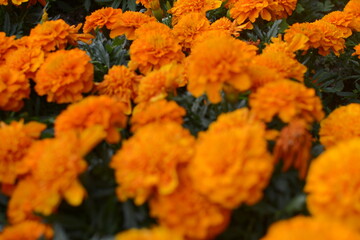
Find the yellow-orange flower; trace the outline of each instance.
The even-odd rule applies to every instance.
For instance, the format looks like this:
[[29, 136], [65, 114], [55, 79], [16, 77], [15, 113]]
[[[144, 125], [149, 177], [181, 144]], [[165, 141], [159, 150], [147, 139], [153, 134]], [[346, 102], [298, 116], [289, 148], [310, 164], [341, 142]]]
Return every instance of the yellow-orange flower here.
[[343, 11], [351, 16], [352, 16], [352, 20], [349, 26], [351, 28], [355, 31], [359, 32], [360, 30], [360, 1], [358, 0], [350, 0], [346, 5]]
[[116, 22], [109, 28], [111, 29], [110, 36], [112, 38], [125, 34], [126, 38], [130, 40], [134, 40], [136, 38], [135, 35], [135, 31], [143, 25], [150, 22], [156, 22], [156, 18], [152, 17], [149, 16], [143, 13], [130, 11], [128, 11], [121, 14], [118, 18], [117, 16]]
[[359, 240], [360, 236], [357, 232], [343, 224], [338, 222], [333, 221], [331, 218], [327, 219], [322, 219], [302, 216], [298, 216], [287, 220], [284, 220], [277, 222], [270, 226], [269, 230], [265, 237], [261, 238], [261, 240], [306, 240], [346, 240]]
[[162, 227], [154, 227], [156, 228], [148, 229], [131, 229], [120, 233], [115, 236], [115, 240], [170, 240], [168, 239], [175, 240], [183, 240], [183, 238], [179, 235], [172, 231], [166, 228]]
[[352, 55], [355, 56], [353, 55], [358, 55], [358, 58], [360, 58], [360, 44], [354, 47], [355, 51]]
[[200, 42], [193, 47], [190, 55], [186, 61], [186, 72], [189, 82], [188, 89], [194, 96], [198, 97], [205, 93], [206, 93], [209, 99], [213, 103], [217, 103], [221, 101], [221, 97], [220, 92], [225, 85], [229, 85], [239, 91], [248, 90], [251, 86], [251, 81], [246, 71], [246, 67], [251, 59], [256, 55], [257, 48], [244, 42], [225, 35], [219, 35], [205, 41]]
[[324, 116], [324, 115], [320, 98], [316, 96], [314, 88], [306, 88], [303, 84], [288, 80], [283, 80], [269, 83], [258, 89], [255, 93], [251, 94], [249, 104], [254, 114], [260, 119], [269, 122], [277, 115], [283, 122], [289, 122], [294, 119], [299, 118], [303, 119], [307, 122], [320, 121]]
[[12, 224], [21, 222], [27, 219], [37, 219], [33, 212], [40, 213], [44, 215], [50, 215], [57, 208], [63, 197], [71, 205], [76, 206], [80, 205], [86, 195], [86, 191], [78, 179], [78, 176], [87, 169], [87, 164], [83, 157], [100, 141], [105, 137], [105, 133], [100, 126], [96, 126], [80, 134], [73, 132], [69, 132], [53, 139], [46, 139], [33, 143], [24, 158], [23, 163], [17, 170], [19, 174], [27, 174], [27, 177], [23, 179], [19, 182], [12, 195], [8, 207], [8, 215], [9, 219]]
[[8, 5], [8, 0], [0, 0], [0, 5]]
[[338, 57], [345, 47], [344, 34], [342, 30], [338, 29], [336, 25], [323, 20], [318, 20], [312, 23], [297, 23], [293, 24], [290, 28], [285, 31], [284, 40], [290, 44], [296, 39], [298, 34], [301, 34], [308, 38], [308, 39], [303, 49], [300, 49], [306, 51], [311, 48], [315, 48], [318, 49], [318, 53], [323, 56], [327, 56], [330, 52], [334, 52]]
[[144, 203], [155, 190], [162, 195], [169, 194], [175, 190], [178, 185], [178, 177], [177, 170], [179, 166], [188, 162], [193, 154], [194, 137], [185, 129], [178, 124], [173, 122], [165, 123], [153, 123], [138, 129], [130, 139], [124, 142], [122, 147], [113, 158], [110, 166], [115, 169], [116, 180], [119, 185], [117, 189], [117, 196], [122, 202], [130, 198], [135, 198], [135, 203], [139, 205]]
[[307, 194], [307, 205], [312, 215], [320, 217], [338, 220], [360, 231], [360, 187], [359, 189], [360, 182], [359, 174], [360, 168], [360, 157], [357, 153], [360, 147], [360, 138], [356, 138], [348, 141], [341, 142], [335, 146], [327, 150], [311, 163], [305, 187], [305, 191]]
[[283, 171], [287, 171], [291, 167], [298, 169], [300, 178], [305, 179], [308, 167], [308, 163], [310, 159], [310, 152], [312, 145], [312, 136], [309, 132], [307, 123], [301, 119], [295, 119], [290, 122], [288, 126], [284, 127], [281, 131], [274, 148], [274, 155], [275, 163], [279, 162], [281, 158], [284, 162], [283, 167]]
[[160, 100], [158, 101], [138, 104], [134, 110], [131, 120], [131, 131], [135, 132], [140, 128], [154, 122], [161, 123], [170, 122], [174, 122], [179, 124], [183, 124], [183, 118], [186, 113], [185, 109], [176, 104], [176, 102], [172, 101]]
[[40, 123], [34, 122], [30, 122], [24, 125], [23, 121], [17, 122], [13, 121], [8, 125], [0, 121], [0, 138], [2, 142], [0, 145], [0, 183], [7, 184], [14, 184], [18, 176], [17, 170], [23, 163], [23, 158], [34, 141], [39, 137], [41, 132], [46, 128], [46, 125]]
[[106, 132], [106, 141], [110, 143], [117, 143], [120, 139], [120, 135], [117, 128], [125, 128], [127, 119], [124, 113], [125, 108], [123, 104], [108, 96], [90, 96], [79, 102], [72, 104], [68, 108], [58, 115], [55, 121], [55, 135], [60, 136], [69, 131], [77, 131], [79, 132], [97, 125], [101, 126]]
[[354, 103], [346, 106], [342, 106], [336, 109], [330, 113], [328, 117], [321, 121], [321, 125], [319, 133], [320, 137], [320, 142], [327, 148], [335, 145], [343, 141], [358, 137], [360, 137], [360, 127], [358, 123], [360, 116], [360, 104]]
[[[161, 226], [164, 226], [182, 235], [187, 239], [213, 239], [226, 228], [229, 222], [231, 211], [220, 206], [212, 202], [207, 198], [199, 193], [194, 189], [192, 184], [185, 169], [180, 169], [180, 184], [173, 193], [166, 195], [162, 195], [158, 194], [150, 200], [150, 215], [157, 218]], [[202, 177], [198, 175], [198, 179]]]
[[140, 79], [135, 73], [124, 66], [113, 66], [105, 76], [103, 81], [97, 84], [96, 85], [96, 92], [101, 95], [106, 95], [114, 98], [118, 101], [124, 103], [126, 107], [124, 110], [124, 114], [130, 114], [132, 110], [132, 105], [130, 101], [135, 99], [137, 95], [138, 86]]
[[14, 225], [5, 227], [0, 234], [0, 239], [3, 240], [37, 240], [41, 238], [42, 237], [44, 237], [44, 239], [52, 239], [53, 235], [53, 231], [50, 226], [44, 224], [40, 222], [34, 221], [25, 221]]
[[271, 20], [271, 15], [267, 8], [269, 4], [268, 0], [239, 0], [234, 3], [234, 4], [230, 10], [230, 15], [239, 25], [244, 23], [247, 20], [254, 23], [259, 16], [263, 19], [269, 21]]
[[249, 77], [250, 75], [252, 85], [251, 89], [255, 91], [266, 84], [271, 82], [280, 81], [286, 79], [276, 70], [278, 69], [270, 68], [269, 66], [263, 65], [258, 65], [256, 60], [258, 59], [258, 56], [254, 56], [253, 60], [249, 66], [248, 67]]
[[160, 8], [160, 4], [159, 0], [136, 0], [137, 5], [138, 4], [141, 3], [145, 8], [152, 9], [156, 10], [156, 9]]
[[193, 13], [188, 13], [187, 15], [180, 17], [178, 24], [173, 28], [173, 32], [175, 36], [184, 50], [192, 49], [191, 48], [194, 42], [194, 39], [200, 34], [208, 29], [210, 25], [210, 23], [205, 14], [203, 13], [195, 12], [191, 12]]
[[21, 47], [17, 49], [16, 49], [6, 56], [5, 60], [6, 64], [9, 68], [13, 69], [19, 72], [23, 72], [27, 78], [34, 78], [36, 73], [39, 68], [44, 62], [45, 57], [45, 53], [39, 48], [31, 48]]
[[77, 49], [70, 50], [60, 50], [49, 54], [44, 63], [40, 68], [37, 73], [34, 80], [36, 83], [35, 90], [40, 96], [47, 95], [47, 102], [67, 103], [77, 101], [83, 98], [82, 94], [90, 91], [93, 86], [93, 80], [94, 68], [89, 57], [84, 50]]
[[173, 15], [172, 17], [172, 21], [174, 25], [178, 22], [178, 19], [182, 16], [186, 15], [188, 13], [193, 12], [206, 13], [207, 11], [215, 9], [220, 7], [223, 1], [219, 0], [177, 0], [174, 4], [173, 8], [172, 8], [167, 12]]
[[179, 62], [184, 58], [184, 53], [183, 55], [182, 49], [175, 37], [172, 33], [171, 29], [164, 24], [156, 22], [151, 22], [146, 24], [145, 24], [136, 31], [136, 38], [130, 47], [130, 56], [131, 60], [129, 63], [130, 69], [139, 69], [141, 73], [145, 74], [155, 69], [159, 69], [160, 67], [170, 63], [174, 61]]
[[5, 33], [4, 32], [0, 32], [0, 63], [1, 65], [4, 61], [4, 58], [7, 52], [14, 46], [15, 42], [15, 36], [7, 37]]
[[250, 204], [254, 204], [262, 198], [262, 191], [267, 185], [272, 173], [273, 167], [273, 159], [267, 151], [267, 145], [265, 137], [265, 130], [264, 125], [251, 119], [246, 108], [228, 115], [226, 114], [216, 122], [211, 125], [208, 131], [200, 134], [195, 149], [195, 154], [194, 158], [189, 164], [189, 171], [194, 183], [194, 188], [212, 201], [230, 209], [238, 207], [243, 203]]
[[0, 67], [0, 109], [7, 111], [18, 111], [24, 106], [23, 99], [25, 98], [29, 98], [30, 92], [30, 85], [28, 80], [23, 73], [9, 68], [4, 65]]
[[352, 35], [352, 31], [350, 27], [349, 26], [352, 21], [353, 17], [348, 13], [340, 11], [334, 11], [326, 15], [321, 19], [324, 21], [326, 21], [333, 24], [342, 32], [343, 32], [344, 38], [346, 38]]
[[242, 27], [238, 26], [237, 26], [235, 21], [231, 21], [226, 17], [222, 17], [211, 24], [209, 30], [221, 30], [228, 33], [230, 35], [234, 35], [232, 36], [237, 37], [241, 34], [238, 32], [242, 31]]
[[270, 12], [272, 16], [272, 20], [285, 18], [291, 15], [292, 13], [295, 9], [297, 4], [297, 0], [270, 0], [269, 3], [268, 9]]
[[175, 92], [176, 88], [185, 86], [186, 82], [184, 78], [184, 70], [182, 65], [180, 64], [171, 63], [162, 67], [158, 70], [154, 70], [141, 79], [138, 89], [138, 94], [135, 102], [139, 103], [142, 102], [155, 101], [163, 99], [167, 96], [169, 92]]
[[102, 8], [95, 11], [85, 18], [85, 22], [83, 28], [84, 33], [88, 33], [97, 28], [101, 28], [105, 26], [108, 30], [109, 29], [115, 24], [119, 17], [122, 13], [122, 9], [115, 9], [111, 7], [105, 7], [107, 8]]

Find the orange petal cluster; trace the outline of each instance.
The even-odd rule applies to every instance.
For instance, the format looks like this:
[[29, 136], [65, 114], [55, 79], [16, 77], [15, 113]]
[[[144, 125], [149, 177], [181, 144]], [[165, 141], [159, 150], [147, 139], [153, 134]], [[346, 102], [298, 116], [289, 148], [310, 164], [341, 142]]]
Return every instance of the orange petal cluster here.
[[170, 240], [168, 239], [177, 240], [183, 240], [183, 238], [179, 235], [172, 231], [163, 227], [155, 227], [151, 229], [131, 229], [120, 233], [115, 236], [115, 240]]
[[24, 221], [24, 222], [14, 225], [5, 227], [0, 234], [0, 239], [3, 240], [17, 240], [15, 239], [22, 240], [36, 240], [41, 238], [42, 239], [52, 239], [54, 234], [52, 228], [51, 230], [50, 226], [44, 224], [36, 221]]
[[106, 7], [97, 10], [91, 13], [91, 15], [90, 15], [85, 18], [85, 22], [83, 28], [84, 33], [88, 33], [98, 28], [102, 28], [102, 27], [106, 26], [107, 29], [109, 29], [116, 23], [118, 19], [122, 14], [122, 10], [120, 9], [115, 9], [110, 7]]

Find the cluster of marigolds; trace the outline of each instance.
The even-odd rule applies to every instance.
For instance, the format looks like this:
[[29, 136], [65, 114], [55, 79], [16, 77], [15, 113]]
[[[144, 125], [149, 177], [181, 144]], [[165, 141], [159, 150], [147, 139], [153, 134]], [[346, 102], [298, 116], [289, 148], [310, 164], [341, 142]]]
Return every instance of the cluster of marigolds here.
[[[226, 4], [230, 18], [223, 17], [211, 23], [206, 17], [206, 12], [220, 7], [224, 3], [219, 0], [177, 0], [168, 12], [172, 17], [172, 29], [159, 21], [151, 14], [161, 9], [157, 0], [138, 0], [148, 11], [143, 13], [103, 7], [87, 16], [84, 25], [70, 26], [62, 20], [44, 21], [31, 30], [30, 35], [17, 39], [0, 32], [0, 110], [5, 111], [20, 111], [30, 94], [30, 80], [34, 82], [33, 94], [46, 97], [48, 102], [69, 103], [68, 107], [56, 117], [54, 125], [55, 138], [39, 139], [41, 132], [48, 127], [40, 122], [23, 122], [0, 123], [0, 177], [1, 191], [10, 197], [7, 211], [8, 225], [0, 235], [0, 239], [38, 239], [41, 235], [50, 240], [54, 235], [51, 226], [43, 224], [38, 214], [47, 216], [53, 214], [63, 199], [73, 206], [79, 206], [86, 196], [86, 191], [77, 177], [88, 168], [84, 158], [99, 142], [118, 143], [122, 140], [118, 129], [129, 127], [134, 135], [122, 142], [122, 146], [113, 157], [110, 165], [114, 170], [118, 185], [116, 192], [120, 202], [132, 198], [138, 206], [148, 201], [151, 215], [160, 225], [151, 229], [131, 230], [117, 234], [116, 239], [126, 240], [153, 239], [212, 239], [225, 230], [229, 222], [231, 211], [243, 204], [252, 205], [260, 201], [278, 160], [283, 160], [284, 171], [292, 167], [299, 169], [299, 177], [306, 179], [307, 204], [312, 217], [300, 216], [274, 224], [262, 240], [302, 239], [360, 239], [360, 177], [360, 159], [354, 153], [360, 149], [359, 103], [338, 108], [325, 119], [320, 99], [312, 88], [306, 87], [303, 82], [307, 68], [296, 60], [295, 53], [317, 48], [319, 55], [341, 54], [345, 47], [345, 40], [355, 31], [360, 31], [360, 0], [350, 0], [343, 11], [332, 12], [316, 22], [295, 23], [263, 49], [261, 53], [256, 45], [237, 38], [242, 30], [251, 29], [258, 18], [271, 21], [289, 16], [296, 7], [297, 0], [229, 0]], [[220, 115], [205, 131], [193, 136], [182, 124], [187, 111], [175, 102], [166, 100], [168, 94], [174, 94], [179, 87], [185, 87], [196, 98], [206, 93], [210, 103], [220, 103], [223, 93], [228, 95], [250, 91], [248, 107]], [[95, 29], [109, 29], [111, 39], [123, 35], [131, 42], [129, 66], [113, 66], [101, 82], [94, 82], [94, 68], [86, 52], [76, 47], [77, 41], [90, 42]], [[320, 140], [327, 150], [313, 161], [308, 171], [309, 153], [313, 139], [310, 129], [313, 122], [321, 122]], [[271, 130], [266, 126], [275, 116], [287, 125], [280, 131]], [[276, 141], [272, 153], [268, 149], [268, 140]], [[25, 1], [13, 1], [0, 4], [20, 4]], [[360, 44], [353, 55], [360, 55]]]

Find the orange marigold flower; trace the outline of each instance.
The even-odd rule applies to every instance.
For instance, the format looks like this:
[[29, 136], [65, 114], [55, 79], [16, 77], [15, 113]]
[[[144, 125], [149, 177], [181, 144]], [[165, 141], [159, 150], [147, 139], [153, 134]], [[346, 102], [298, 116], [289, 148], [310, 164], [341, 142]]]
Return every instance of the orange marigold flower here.
[[272, 43], [265, 45], [267, 46], [263, 49], [263, 53], [273, 52], [280, 53], [285, 53], [291, 58], [295, 58], [296, 54], [294, 52], [305, 48], [309, 38], [304, 35], [299, 33], [300, 34], [295, 34], [290, 43], [283, 41], [283, 39], [282, 35], [280, 35], [276, 38], [271, 38]]
[[186, 81], [184, 77], [184, 70], [182, 65], [173, 63], [164, 66], [157, 70], [151, 72], [141, 79], [138, 89], [138, 95], [134, 102], [140, 103], [141, 102], [155, 101], [163, 99], [167, 96], [169, 92], [175, 92], [176, 88], [186, 86]]
[[336, 109], [328, 115], [328, 117], [321, 121], [321, 125], [319, 133], [320, 137], [320, 142], [327, 148], [335, 145], [340, 142], [354, 138], [360, 137], [360, 127], [357, 123], [360, 117], [360, 104], [353, 103], [346, 106], [342, 106]]
[[[212, 201], [230, 209], [236, 208], [243, 203], [249, 204], [254, 204], [260, 200], [263, 194], [262, 192], [267, 185], [272, 173], [273, 167], [273, 160], [271, 156], [267, 151], [267, 145], [265, 137], [265, 129], [263, 124], [250, 120], [246, 109], [238, 111], [222, 118], [219, 123], [213, 123], [207, 132], [201, 133], [195, 148], [195, 155], [193, 159], [189, 164], [189, 172], [194, 182], [194, 186], [196, 190], [203, 194]], [[237, 121], [231, 122], [232, 118]], [[222, 126], [225, 122], [226, 127]], [[220, 144], [226, 142], [227, 144]]]
[[358, 58], [360, 58], [360, 44], [354, 47], [355, 51], [352, 55], [354, 55], [352, 56], [358, 55]]
[[171, 29], [164, 24], [156, 22], [151, 22], [146, 24], [139, 28], [136, 32], [136, 38], [130, 47], [130, 54], [131, 60], [129, 64], [130, 69], [139, 69], [141, 73], [145, 74], [155, 69], [159, 69], [160, 67], [170, 63], [174, 61], [179, 62], [184, 59], [184, 55], [182, 49], [175, 37], [172, 33]]
[[153, 9], [155, 10], [160, 8], [160, 4], [159, 0], [136, 0], [137, 5], [138, 4], [141, 3], [144, 7], [149, 9]]
[[186, 110], [178, 105], [177, 103], [173, 101], [160, 100], [158, 101], [138, 104], [134, 110], [131, 120], [131, 131], [135, 132], [140, 128], [154, 122], [161, 123], [170, 122], [174, 122], [179, 124], [183, 124], [183, 118], [186, 114]]
[[43, 64], [38, 71], [34, 80], [36, 83], [35, 90], [40, 96], [47, 95], [47, 102], [67, 103], [77, 101], [83, 98], [82, 94], [90, 91], [93, 86], [93, 80], [94, 68], [89, 57], [84, 50], [77, 49], [70, 50], [59, 50], [53, 53], [50, 53]]
[[1, 65], [4, 61], [5, 56], [8, 51], [14, 46], [15, 42], [15, 36], [7, 37], [5, 33], [4, 32], [0, 32], [0, 63]]
[[285, 127], [281, 131], [274, 148], [274, 155], [275, 163], [279, 162], [281, 158], [284, 163], [283, 167], [283, 171], [287, 171], [291, 167], [298, 169], [300, 178], [305, 179], [310, 158], [310, 152], [312, 145], [312, 136], [309, 132], [307, 123], [301, 119], [294, 119]]
[[265, 237], [261, 238], [261, 240], [305, 240], [303, 239], [312, 240], [316, 239], [321, 240], [359, 240], [360, 236], [357, 232], [345, 225], [341, 223], [331, 220], [331, 218], [327, 219], [314, 218], [312, 217], [298, 216], [287, 220], [284, 220], [277, 222], [270, 226], [269, 230]]
[[60, 136], [69, 131], [77, 131], [79, 132], [97, 125], [102, 126], [106, 133], [106, 141], [110, 143], [117, 143], [120, 139], [120, 135], [117, 128], [125, 128], [127, 119], [123, 109], [125, 108], [123, 104], [108, 96], [90, 96], [79, 102], [71, 105], [65, 110], [59, 114], [55, 121], [55, 135]]
[[284, 76], [276, 69], [270, 67], [265, 65], [258, 65], [257, 60], [256, 62], [258, 56], [255, 56], [252, 61], [247, 70], [248, 70], [252, 85], [251, 89], [255, 91], [266, 84], [272, 82], [285, 80]]
[[333, 24], [343, 33], [344, 37], [345, 38], [346, 38], [352, 35], [352, 31], [350, 27], [349, 29], [349, 26], [353, 18], [352, 17], [349, 13], [344, 12], [340, 11], [334, 11], [326, 15], [322, 18], [322, 20]]
[[178, 24], [173, 28], [173, 32], [175, 36], [184, 50], [187, 50], [191, 48], [194, 42], [194, 39], [200, 34], [208, 29], [209, 29], [210, 23], [208, 19], [206, 17], [204, 13], [194, 12], [190, 13], [187, 14], [187, 15], [180, 17]]
[[85, 22], [83, 28], [84, 33], [88, 33], [97, 28], [101, 28], [105, 26], [108, 30], [109, 29], [115, 24], [119, 17], [122, 13], [122, 9], [115, 9], [111, 7], [104, 7], [93, 12], [88, 16], [85, 18]]
[[172, 17], [172, 21], [174, 25], [178, 22], [178, 19], [182, 16], [186, 15], [188, 13], [193, 12], [206, 13], [207, 11], [215, 9], [220, 7], [223, 1], [219, 0], [177, 0], [174, 4], [173, 8], [172, 8], [167, 12], [173, 15]]
[[[251, 86], [251, 82], [249, 77], [245, 70], [250, 61], [256, 54], [257, 48], [242, 41], [235, 39], [230, 36], [219, 35], [219, 36], [200, 42], [193, 47], [190, 55], [187, 59], [186, 72], [189, 82], [188, 89], [194, 96], [198, 97], [203, 94], [206, 93], [209, 99], [213, 103], [217, 103], [221, 101], [221, 97], [220, 92], [225, 85], [229, 85], [239, 91], [248, 90]], [[240, 52], [243, 54], [238, 54]]]
[[230, 15], [239, 25], [244, 23], [248, 19], [251, 23], [255, 22], [260, 15], [262, 19], [269, 21], [271, 20], [271, 15], [267, 8], [268, 8], [269, 4], [268, 0], [239, 0], [234, 3], [234, 4], [230, 10]]
[[34, 221], [25, 221], [14, 225], [5, 227], [0, 234], [0, 239], [3, 240], [37, 240], [41, 238], [48, 239], [52, 239], [53, 235], [53, 231], [50, 226], [44, 224], [40, 222]]
[[241, 34], [238, 32], [242, 31], [242, 27], [241, 26], [237, 26], [235, 21], [231, 21], [226, 17], [222, 17], [211, 24], [209, 30], [222, 30], [235, 37], [237, 37]]
[[45, 57], [45, 53], [39, 48], [32, 48], [20, 47], [9, 54], [7, 55], [5, 60], [8, 67], [13, 69], [19, 72], [23, 72], [27, 78], [34, 78], [36, 73], [39, 68], [44, 62]]
[[187, 174], [186, 169], [180, 169], [180, 183], [176, 190], [170, 194], [166, 195], [162, 195], [158, 194], [150, 200], [150, 215], [157, 218], [161, 226], [164, 226], [182, 235], [187, 239], [213, 239], [226, 228], [229, 222], [231, 211], [220, 206], [212, 202], [207, 198], [196, 191], [193, 187], [193, 185]]
[[170, 240], [168, 239], [177, 240], [183, 240], [183, 238], [179, 235], [172, 231], [166, 228], [162, 227], [154, 227], [156, 228], [148, 229], [131, 229], [120, 233], [115, 236], [115, 240]]
[[307, 122], [320, 121], [324, 116], [324, 115], [320, 98], [316, 96], [315, 90], [312, 88], [306, 88], [303, 84], [288, 80], [283, 80], [269, 83], [260, 88], [256, 92], [251, 95], [249, 103], [254, 114], [259, 118], [267, 122], [271, 121], [273, 117], [277, 115], [284, 122], [289, 122], [294, 119], [299, 118], [303, 119]]
[[327, 55], [332, 51], [335, 55], [339, 56], [341, 51], [345, 48], [345, 44], [344, 35], [343, 31], [338, 29], [336, 25], [323, 20], [318, 20], [312, 23], [297, 23], [293, 24], [290, 28], [285, 31], [284, 40], [290, 44], [296, 39], [297, 35], [301, 34], [308, 38], [304, 48], [300, 50], [306, 51], [311, 48], [315, 48], [318, 49], [319, 54], [323, 56]]
[[330, 219], [338, 220], [360, 231], [360, 202], [359, 198], [360, 194], [360, 180], [359, 176], [360, 166], [360, 157], [357, 153], [360, 147], [360, 138], [356, 138], [348, 141], [341, 142], [335, 146], [327, 150], [314, 160], [310, 166], [308, 176], [306, 180], [305, 191], [307, 194], [307, 205], [312, 215]]
[[39, 138], [41, 132], [46, 128], [45, 124], [34, 122], [30, 122], [24, 125], [23, 121], [17, 122], [13, 121], [8, 125], [0, 121], [0, 139], [2, 139], [2, 144], [0, 144], [0, 183], [7, 184], [14, 184], [18, 176], [17, 170], [23, 163], [23, 158], [27, 152], [29, 147], [32, 145], [35, 139]]
[[117, 17], [116, 22], [109, 28], [111, 29], [110, 36], [112, 38], [125, 34], [126, 38], [130, 40], [134, 40], [136, 38], [135, 35], [135, 31], [143, 25], [147, 23], [154, 22], [156, 22], [156, 18], [152, 17], [149, 16], [143, 13], [130, 11], [127, 11]]
[[45, 215], [51, 215], [60, 203], [63, 197], [71, 205], [76, 206], [80, 205], [86, 195], [86, 191], [78, 179], [78, 176], [87, 169], [87, 164], [83, 157], [98, 143], [105, 137], [105, 133], [99, 125], [83, 132], [80, 135], [74, 132], [69, 132], [53, 139], [46, 139], [33, 143], [23, 160], [23, 163], [17, 170], [19, 174], [27, 174], [28, 176], [20, 181], [14, 191], [10, 200], [7, 213], [10, 221], [13, 224], [29, 219], [38, 218], [32, 213], [35, 212]]
[[269, 3], [268, 9], [270, 12], [272, 16], [272, 20], [285, 18], [291, 15], [292, 13], [295, 9], [297, 4], [297, 0], [270, 0]]
[[350, 0], [346, 5], [343, 11], [351, 16], [352, 16], [352, 20], [349, 26], [351, 28], [355, 31], [359, 32], [360, 30], [360, 0]]
[[138, 129], [130, 139], [124, 142], [122, 147], [113, 158], [110, 166], [115, 169], [116, 180], [119, 185], [117, 189], [117, 196], [122, 202], [130, 198], [135, 198], [135, 203], [139, 205], [143, 204], [155, 190], [162, 195], [172, 193], [178, 185], [178, 178], [177, 170], [180, 165], [188, 162], [191, 158], [193, 154], [194, 137], [185, 129], [178, 124], [173, 122], [165, 123], [153, 123]]
[[29, 98], [30, 92], [30, 85], [28, 80], [23, 73], [17, 71], [9, 68], [4, 65], [0, 67], [0, 109], [6, 111], [18, 111], [24, 106], [23, 99], [25, 98]]
[[0, 0], [0, 5], [8, 5], [8, 0]]
[[132, 106], [131, 101], [135, 99], [137, 95], [139, 80], [140, 82], [140, 77], [135, 74], [135, 73], [124, 66], [113, 66], [109, 71], [104, 77], [104, 80], [96, 85], [96, 92], [101, 95], [106, 95], [112, 97], [121, 102], [125, 104], [126, 108], [124, 110], [124, 114], [130, 114], [132, 110]]

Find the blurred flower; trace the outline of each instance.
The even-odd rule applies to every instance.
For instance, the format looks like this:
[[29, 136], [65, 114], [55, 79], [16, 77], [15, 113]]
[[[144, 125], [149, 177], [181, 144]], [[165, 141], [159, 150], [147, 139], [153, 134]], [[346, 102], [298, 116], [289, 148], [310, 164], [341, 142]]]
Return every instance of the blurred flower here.
[[248, 70], [252, 85], [251, 89], [252, 89], [254, 93], [257, 89], [263, 86], [268, 83], [277, 81], [281, 81], [285, 79], [280, 72], [276, 69], [265, 65], [261, 65], [257, 63], [257, 60], [261, 60], [259, 61], [260, 63], [263, 59], [259, 56], [255, 56], [252, 61], [247, 70]]
[[320, 141], [327, 149], [345, 140], [348, 140], [353, 138], [360, 137], [360, 127], [357, 123], [360, 117], [360, 104], [353, 103], [348, 105], [339, 107], [329, 114], [328, 117], [321, 121], [321, 125], [319, 133], [320, 137]]
[[132, 110], [131, 100], [136, 99], [139, 82], [141, 77], [136, 75], [135, 73], [124, 66], [113, 66], [104, 77], [103, 81], [99, 83], [95, 83], [96, 85], [95, 90], [98, 94], [102, 95], [106, 95], [112, 97], [118, 101], [124, 103], [126, 107], [124, 110], [124, 114], [130, 114]]
[[30, 92], [30, 85], [28, 80], [23, 73], [15, 70], [11, 69], [5, 65], [1, 65], [0, 68], [0, 110], [9, 111], [20, 111], [24, 104], [23, 101], [24, 98], [29, 98]]
[[351, 16], [352, 16], [352, 20], [349, 26], [351, 28], [355, 31], [359, 32], [360, 30], [360, 1], [358, 0], [350, 0], [346, 5], [343, 11]]
[[174, 122], [179, 124], [183, 124], [183, 118], [186, 114], [186, 110], [173, 101], [167, 101], [163, 99], [158, 101], [146, 103], [142, 103], [138, 104], [134, 110], [131, 120], [131, 131], [135, 132], [140, 128], [147, 125], [155, 122], [157, 123]]
[[269, 21], [271, 20], [271, 15], [267, 8], [269, 4], [268, 0], [239, 0], [235, 2], [234, 3], [230, 10], [230, 15], [239, 25], [244, 23], [247, 19], [248, 20], [253, 23], [259, 16], [263, 19]]
[[358, 55], [359, 60], [360, 58], [360, 44], [358, 44], [358, 45], [354, 47], [355, 51], [352, 55], [354, 55], [352, 56]]
[[322, 106], [320, 98], [316, 96], [315, 89], [310, 88], [306, 88], [303, 84], [288, 80], [271, 82], [261, 87], [254, 93], [250, 95], [249, 103], [252, 110], [256, 117], [269, 123], [276, 115], [284, 122], [289, 122], [294, 119], [299, 118], [304, 120], [309, 123], [315, 121], [319, 121], [324, 117], [324, 113], [322, 110]]
[[37, 73], [34, 80], [36, 83], [35, 90], [40, 96], [47, 95], [47, 102], [67, 103], [77, 101], [83, 98], [82, 94], [90, 91], [93, 86], [93, 80], [94, 68], [89, 57], [85, 51], [76, 48], [69, 50], [59, 50], [53, 53], [49, 53], [44, 63], [40, 68]]
[[338, 222], [334, 222], [331, 218], [327, 219], [322, 219], [302, 216], [298, 216], [293, 218], [276, 222], [270, 226], [267, 234], [260, 240], [306, 240], [340, 240], [359, 240], [360, 236], [357, 232]]
[[88, 33], [97, 28], [101, 28], [105, 26], [108, 30], [109, 29], [115, 24], [119, 17], [122, 13], [122, 9], [115, 9], [111, 7], [104, 7], [102, 8], [97, 10], [91, 13], [91, 15], [90, 15], [85, 18], [85, 22], [83, 28], [84, 33]]
[[352, 31], [349, 27], [349, 26], [352, 21], [353, 17], [348, 13], [340, 11], [334, 11], [326, 15], [322, 18], [322, 20], [333, 24], [343, 33], [344, 37], [345, 38], [346, 38], [352, 35]]
[[175, 240], [183, 240], [183, 238], [179, 235], [172, 231], [163, 227], [154, 227], [156, 228], [148, 229], [131, 229], [120, 233], [115, 236], [115, 240], [170, 240], [168, 239]]
[[327, 150], [311, 163], [304, 190], [307, 194], [307, 205], [309, 210], [313, 216], [329, 219], [337, 220], [360, 231], [360, 178], [358, 173], [360, 172], [360, 157], [357, 153], [360, 147], [360, 139], [356, 138], [348, 141], [341, 142], [335, 146]]
[[160, 4], [159, 0], [136, 0], [137, 5], [138, 4], [141, 3], [144, 7], [148, 9], [152, 9], [156, 10], [156, 9], [160, 8]]
[[129, 198], [135, 198], [135, 204], [142, 205], [155, 190], [161, 195], [172, 193], [178, 185], [178, 177], [177, 170], [180, 165], [188, 162], [191, 158], [193, 154], [194, 137], [185, 129], [175, 122], [167, 122], [165, 123], [156, 123], [150, 124], [138, 129], [132, 137], [123, 143], [122, 147], [113, 158], [110, 166], [115, 169], [116, 180], [119, 185], [117, 189], [117, 196], [123, 202]]
[[[180, 169], [180, 184], [175, 190], [175, 191], [168, 195], [162, 195], [158, 194], [150, 200], [150, 216], [157, 218], [161, 226], [164, 226], [182, 235], [187, 239], [213, 239], [226, 228], [229, 222], [231, 211], [223, 208], [217, 204], [213, 203], [207, 198], [199, 193], [194, 189], [186, 171], [186, 169]], [[199, 175], [198, 178], [203, 177]]]
[[268, 9], [270, 12], [272, 16], [272, 20], [286, 18], [292, 14], [295, 9], [297, 4], [297, 0], [269, 0], [269, 4]]
[[198, 97], [205, 93], [206, 93], [209, 99], [213, 103], [217, 103], [221, 101], [221, 97], [220, 92], [226, 84], [239, 91], [243, 91], [248, 90], [251, 86], [251, 81], [245, 70], [250, 61], [256, 54], [257, 48], [242, 41], [235, 39], [230, 36], [219, 35], [205, 41], [200, 42], [193, 47], [190, 55], [186, 60], [186, 73], [189, 80], [188, 89], [194, 96]]
[[139, 69], [141, 73], [145, 74], [153, 70], [159, 69], [160, 67], [175, 61], [179, 62], [185, 57], [181, 50], [181, 47], [175, 37], [172, 33], [171, 29], [164, 24], [156, 22], [152, 22], [145, 24], [136, 31], [136, 38], [133, 42], [130, 47], [130, 56], [131, 60], [129, 64], [130, 69]]
[[34, 221], [25, 221], [15, 225], [7, 226], [4, 228], [0, 234], [0, 239], [3, 240], [29, 240], [48, 239], [52, 239], [53, 235], [54, 235], [53, 231], [50, 226], [44, 224], [40, 222]]
[[116, 143], [120, 141], [120, 135], [117, 128], [125, 128], [127, 119], [124, 113], [125, 108], [123, 104], [108, 96], [90, 96], [81, 101], [71, 105], [57, 116], [54, 127], [56, 136], [60, 136], [69, 131], [76, 131], [80, 132], [85, 130], [94, 126], [100, 126], [106, 131], [106, 141], [110, 143]]

